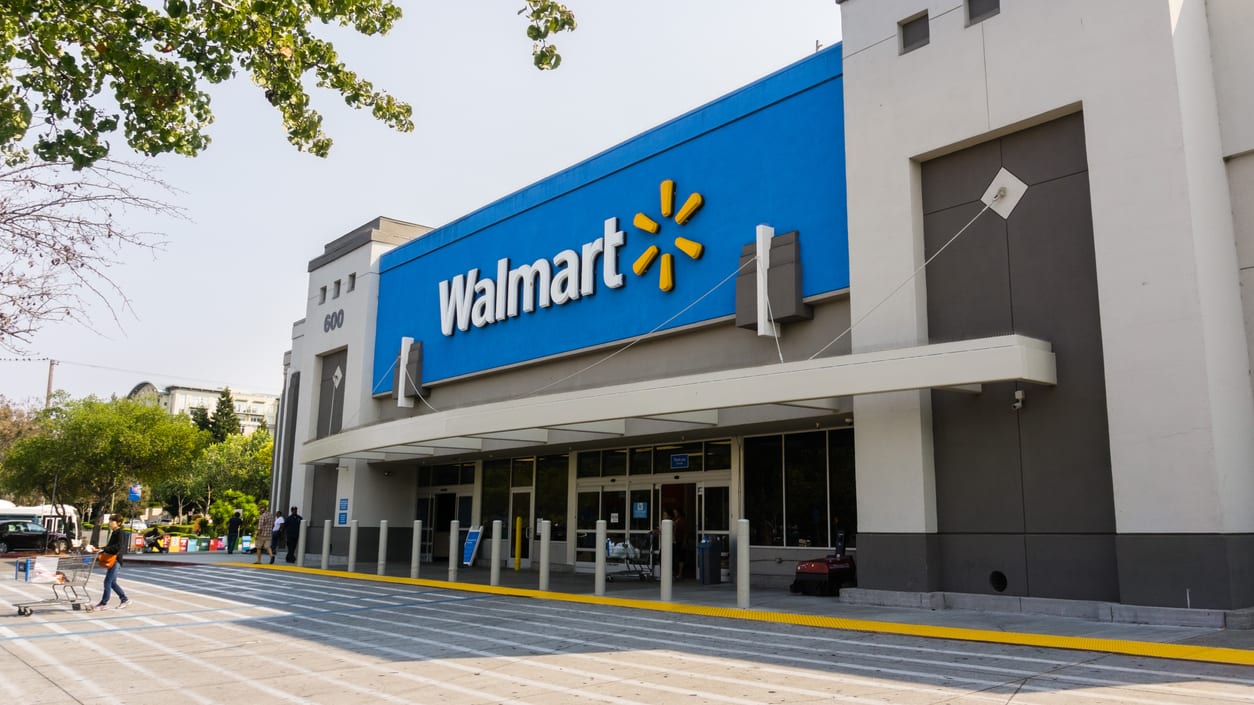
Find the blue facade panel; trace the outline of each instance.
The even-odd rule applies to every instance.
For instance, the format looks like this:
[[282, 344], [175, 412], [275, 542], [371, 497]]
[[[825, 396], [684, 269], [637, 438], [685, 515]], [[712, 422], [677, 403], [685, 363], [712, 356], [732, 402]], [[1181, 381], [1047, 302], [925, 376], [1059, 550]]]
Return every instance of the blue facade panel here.
[[[799, 231], [805, 297], [849, 286], [843, 109], [839, 45], [789, 67], [436, 230], [383, 256], [374, 357], [375, 394], [392, 390], [392, 365], [405, 335], [423, 343], [423, 382], [429, 383], [632, 338], [647, 333], [733, 315], [735, 306], [734, 281], [742, 246], [753, 242], [756, 225], [769, 224], [779, 233]], [[517, 276], [511, 288], [507, 271], [525, 265], [550, 269], [552, 299], [546, 309], [538, 288], [528, 297]], [[704, 203], [684, 225], [662, 215], [660, 183], [672, 179], [676, 212], [694, 192]], [[653, 245], [673, 258], [673, 289], [660, 289], [661, 255], [639, 276], [631, 265]], [[661, 227], [653, 235], [632, 225], [635, 214], [644, 213]], [[680, 249], [676, 236], [703, 246], [697, 260]], [[513, 311], [494, 289], [512, 289], [516, 300]], [[616, 255], [616, 267], [606, 267], [607, 255]], [[615, 218], [619, 237], [605, 223]], [[536, 310], [522, 311], [528, 300]]]

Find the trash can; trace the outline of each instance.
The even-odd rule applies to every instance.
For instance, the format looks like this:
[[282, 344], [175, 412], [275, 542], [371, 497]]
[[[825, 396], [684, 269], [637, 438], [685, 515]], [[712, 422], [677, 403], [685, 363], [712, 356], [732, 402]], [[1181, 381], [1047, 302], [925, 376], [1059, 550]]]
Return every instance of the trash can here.
[[701, 585], [708, 585], [719, 584], [721, 580], [721, 558], [718, 545], [712, 542], [707, 536], [697, 547], [698, 575]]

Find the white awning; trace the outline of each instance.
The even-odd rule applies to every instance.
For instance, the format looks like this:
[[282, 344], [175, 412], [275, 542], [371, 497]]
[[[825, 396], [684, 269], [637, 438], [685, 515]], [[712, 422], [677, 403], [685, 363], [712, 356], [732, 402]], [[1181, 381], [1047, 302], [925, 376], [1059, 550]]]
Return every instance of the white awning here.
[[344, 458], [390, 461], [633, 436], [684, 428], [717, 427], [724, 411], [769, 405], [842, 411], [841, 397], [920, 389], [945, 388], [978, 393], [980, 384], [1012, 381], [1056, 385], [1055, 357], [1050, 343], [1018, 334], [720, 371], [510, 400], [430, 413], [353, 429], [303, 444], [297, 461], [305, 464], [332, 463]]

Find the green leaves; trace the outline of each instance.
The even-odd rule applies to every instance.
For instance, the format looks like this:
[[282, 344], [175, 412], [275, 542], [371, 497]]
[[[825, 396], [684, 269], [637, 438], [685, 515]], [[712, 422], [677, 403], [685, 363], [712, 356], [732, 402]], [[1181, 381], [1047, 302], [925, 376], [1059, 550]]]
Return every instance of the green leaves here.
[[339, 61], [332, 44], [313, 35], [313, 28], [323, 23], [337, 23], [369, 36], [387, 33], [401, 16], [401, 10], [389, 0], [165, 0], [159, 9], [145, 0], [13, 0], [0, 15], [0, 153], [11, 153], [30, 146], [39, 158], [49, 161], [69, 160], [80, 169], [108, 155], [110, 136], [121, 128], [128, 143], [141, 154], [152, 155], [171, 152], [194, 157], [209, 145], [207, 130], [213, 119], [207, 85], [225, 82], [244, 70], [278, 110], [292, 145], [324, 157], [333, 143], [322, 129], [322, 118], [311, 106], [304, 80], [312, 74], [318, 86], [340, 92], [353, 108], [369, 108], [375, 118], [400, 131], [413, 131], [412, 108], [359, 78]]
[[525, 16], [530, 23], [527, 28], [527, 37], [533, 41], [533, 63], [539, 70], [550, 70], [558, 68], [561, 62], [556, 46], [548, 43], [549, 37], [562, 31], [573, 31], [577, 25], [573, 13], [563, 4], [549, 0], [526, 0], [526, 5], [518, 14]]

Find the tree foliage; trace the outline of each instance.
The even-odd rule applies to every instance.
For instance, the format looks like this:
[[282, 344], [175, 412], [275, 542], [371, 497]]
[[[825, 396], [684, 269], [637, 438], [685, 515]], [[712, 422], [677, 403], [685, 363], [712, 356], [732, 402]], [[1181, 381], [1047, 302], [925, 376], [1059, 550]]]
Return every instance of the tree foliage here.
[[69, 162], [17, 161], [0, 166], [0, 348], [19, 351], [43, 322], [71, 319], [86, 323], [84, 296], [96, 296], [116, 318], [118, 309], [126, 307], [126, 294], [106, 275], [107, 268], [116, 263], [122, 252], [135, 249], [154, 251], [162, 244], [156, 235], [126, 226], [120, 216], [137, 211], [165, 217], [182, 217], [182, 211], [149, 194], [172, 190], [157, 177], [153, 166], [103, 159], [87, 169], [75, 170]]
[[518, 12], [528, 20], [527, 35], [533, 42], [533, 60], [536, 67], [541, 70], [550, 70], [558, 68], [561, 62], [561, 57], [555, 44], [549, 44], [549, 38], [558, 33], [565, 31], [573, 31], [576, 27], [576, 21], [573, 13], [563, 4], [550, 0], [526, 0], [526, 6]]
[[229, 436], [241, 433], [241, 425], [235, 409], [235, 403], [229, 388], [225, 388], [221, 391], [211, 418], [209, 430], [215, 443], [223, 443]]
[[322, 116], [311, 107], [306, 82], [338, 92], [350, 107], [370, 110], [373, 116], [397, 130], [412, 131], [411, 107], [376, 88], [344, 65], [332, 43], [315, 35], [317, 25], [332, 24], [351, 28], [366, 36], [386, 34], [401, 16], [400, 7], [386, 0], [166, 0], [10, 0], [0, 22], [0, 149], [7, 152], [32, 141], [35, 154], [44, 161], [71, 161], [77, 168], [89, 165], [109, 154], [108, 136], [121, 129], [131, 147], [146, 156], [170, 152], [194, 157], [210, 143], [206, 128], [213, 122], [208, 88], [245, 72], [280, 114], [290, 142], [301, 150], [325, 157], [333, 142], [322, 128]]
[[199, 430], [209, 432], [212, 424], [208, 410], [202, 406], [189, 408], [188, 413], [193, 423]]
[[203, 446], [203, 437], [186, 416], [168, 414], [165, 410], [131, 399], [113, 399], [106, 401], [90, 397], [50, 409], [37, 432], [14, 443], [0, 468], [0, 485], [13, 492], [36, 492], [50, 497], [55, 493], [59, 501], [93, 508], [93, 516], [98, 516], [133, 483], [152, 485], [159, 483], [194, 459]]
[[229, 519], [236, 509], [241, 510], [242, 523], [241, 528], [241, 534], [251, 533], [251, 527], [256, 527], [260, 513], [255, 496], [235, 490], [227, 490], [216, 500], [211, 505], [207, 513], [212, 518], [216, 533], [225, 535]]
[[21, 405], [0, 396], [0, 464], [2, 464], [9, 448], [19, 439], [34, 434], [37, 430], [38, 417], [39, 413], [37, 408]]

